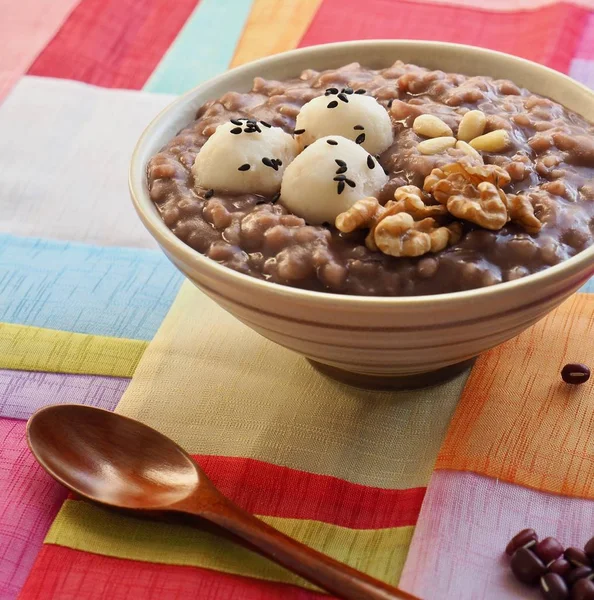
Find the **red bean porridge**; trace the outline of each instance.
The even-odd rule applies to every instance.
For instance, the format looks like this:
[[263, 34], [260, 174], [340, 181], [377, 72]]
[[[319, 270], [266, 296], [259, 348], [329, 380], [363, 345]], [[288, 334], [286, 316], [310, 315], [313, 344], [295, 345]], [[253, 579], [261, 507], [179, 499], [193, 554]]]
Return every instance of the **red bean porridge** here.
[[[283, 81], [256, 79], [250, 93], [229, 92], [219, 99], [207, 102], [197, 112], [196, 119], [151, 159], [147, 169], [150, 194], [168, 228], [181, 240], [207, 257], [239, 272], [270, 281], [312, 290], [361, 295], [406, 296], [452, 292], [486, 286], [536, 273], [569, 258], [592, 244], [594, 233], [594, 127], [583, 118], [548, 99], [520, 88], [510, 81], [450, 74], [398, 62], [383, 70], [371, 70], [354, 63], [335, 70], [303, 72], [299, 78]], [[378, 159], [391, 178], [380, 193], [381, 204], [393, 198], [395, 189], [406, 184], [421, 187], [432, 170], [463, 157], [457, 148], [430, 155], [420, 153], [417, 146], [424, 139], [411, 128], [416, 117], [426, 113], [437, 116], [456, 133], [464, 113], [477, 108], [486, 115], [485, 131], [506, 130], [511, 143], [504, 152], [483, 152], [484, 163], [502, 167], [511, 179], [504, 192], [526, 196], [543, 227], [533, 234], [512, 221], [494, 232], [463, 221], [460, 240], [441, 251], [411, 258], [390, 256], [365, 247], [365, 232], [341, 233], [333, 226], [311, 226], [271, 198], [250, 194], [232, 195], [195, 188], [191, 169], [198, 151], [219, 125], [232, 119], [246, 118], [264, 121], [292, 133], [300, 107], [329, 88], [346, 86], [369, 93], [388, 110], [394, 129], [394, 143]]]

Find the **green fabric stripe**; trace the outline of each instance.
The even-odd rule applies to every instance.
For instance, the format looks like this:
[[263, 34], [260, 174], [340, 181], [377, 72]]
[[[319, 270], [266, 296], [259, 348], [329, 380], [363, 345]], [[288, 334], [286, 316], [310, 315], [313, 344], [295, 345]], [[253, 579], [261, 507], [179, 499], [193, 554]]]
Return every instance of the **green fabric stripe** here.
[[[65, 546], [73, 549], [126, 559], [200, 567], [262, 579], [293, 584], [315, 589], [312, 585], [275, 564], [229, 541], [199, 529], [177, 524], [148, 521], [126, 516], [79, 501], [66, 500], [48, 532], [45, 543]], [[314, 548], [386, 582], [396, 584], [400, 577], [414, 530], [412, 526], [383, 529], [351, 529], [317, 521], [266, 516], [261, 519], [292, 537]]]

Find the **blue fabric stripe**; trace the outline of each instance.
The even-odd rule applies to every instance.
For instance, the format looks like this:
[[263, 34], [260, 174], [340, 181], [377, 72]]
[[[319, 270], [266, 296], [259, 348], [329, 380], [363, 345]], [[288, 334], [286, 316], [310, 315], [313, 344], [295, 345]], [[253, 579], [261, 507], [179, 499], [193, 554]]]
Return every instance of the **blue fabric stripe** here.
[[0, 321], [67, 331], [145, 340], [152, 339], [176, 296], [183, 277], [159, 250], [104, 247], [6, 235], [0, 235]]
[[594, 293], [594, 277], [593, 277], [583, 286], [577, 291], [584, 293]]
[[202, 82], [223, 72], [227, 69], [247, 20], [252, 4], [251, 0], [200, 0], [198, 5], [145, 85], [144, 90], [151, 92], [181, 94]]

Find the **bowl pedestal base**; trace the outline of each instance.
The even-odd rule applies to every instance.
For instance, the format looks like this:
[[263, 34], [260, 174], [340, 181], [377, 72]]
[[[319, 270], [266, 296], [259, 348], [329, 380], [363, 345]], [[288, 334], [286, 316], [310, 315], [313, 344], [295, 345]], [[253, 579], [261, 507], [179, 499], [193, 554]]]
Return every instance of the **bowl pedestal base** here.
[[367, 374], [347, 371], [309, 359], [308, 362], [320, 373], [339, 382], [359, 388], [383, 391], [393, 391], [418, 389], [432, 386], [449, 381], [473, 365], [475, 358], [432, 371], [417, 374], [393, 376], [387, 376]]

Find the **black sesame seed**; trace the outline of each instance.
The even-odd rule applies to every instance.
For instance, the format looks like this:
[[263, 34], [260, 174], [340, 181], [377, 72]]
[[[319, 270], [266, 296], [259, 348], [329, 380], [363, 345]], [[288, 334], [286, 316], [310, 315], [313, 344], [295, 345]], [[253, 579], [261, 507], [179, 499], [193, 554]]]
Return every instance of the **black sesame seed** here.
[[335, 181], [344, 181], [347, 179], [345, 175], [344, 175], [338, 174], [340, 175], [336, 175], [333, 179]]
[[276, 159], [276, 161], [277, 165], [282, 166], [283, 162], [282, 164], [282, 160], [278, 159]]
[[267, 157], [263, 157], [262, 159], [262, 163], [266, 166], [272, 168], [276, 171], [278, 171], [279, 162], [275, 159], [271, 159]]
[[273, 196], [271, 200], [272, 203], [274, 203], [278, 201], [280, 197], [280, 192], [279, 192]]
[[338, 102], [336, 101], [331, 101], [327, 106], [327, 108], [334, 108], [338, 106]]
[[392, 107], [394, 100], [395, 99], [390, 99], [387, 105], [388, 109], [390, 109]]
[[355, 140], [356, 144], [362, 144], [365, 140], [365, 133], [361, 133]]
[[367, 160], [367, 166], [371, 169], [375, 168], [375, 163], [373, 159], [370, 155], [368, 155]]
[[242, 124], [241, 120], [237, 119], [231, 119], [230, 122], [235, 125], [240, 125]]
[[240, 171], [248, 171], [250, 169], [250, 165], [248, 164], [243, 164], [237, 169]]
[[345, 183], [344, 181], [338, 181], [337, 192], [339, 196], [344, 190], [345, 188]]
[[345, 183], [351, 187], [352, 188], [356, 187], [356, 183], [353, 181], [347, 178], [346, 180], [345, 178]]
[[354, 92], [356, 94], [362, 95], [360, 94], [365, 94], [367, 93], [365, 89], [359, 89]]
[[336, 174], [341, 174], [346, 172], [347, 171], [347, 167], [345, 166], [341, 166], [336, 172]]
[[341, 167], [346, 167], [346, 162], [340, 159], [335, 159], [336, 164]]
[[260, 123], [264, 126], [268, 128], [271, 128], [272, 127], [269, 123], [264, 121], [260, 121]]
[[305, 129], [297, 129], [293, 131], [295, 135], [300, 135], [304, 133], [305, 131]]
[[209, 189], [204, 195], [205, 200], [206, 199], [210, 199], [214, 194], [214, 190], [213, 189]]
[[352, 128], [355, 130], [364, 130], [364, 126], [361, 125], [357, 125]]
[[334, 140], [330, 139], [328, 140], [326, 140], [329, 145], [337, 146], [338, 144], [338, 142]]
[[242, 128], [240, 127], [236, 127], [232, 129], [231, 128], [230, 133], [235, 134], [240, 134], [242, 132]]
[[326, 95], [335, 95], [339, 93], [339, 91], [337, 88], [331, 87], [333, 88], [327, 88], [325, 92]]
[[347, 87], [342, 90], [342, 91], [347, 94], [353, 94], [353, 89], [349, 87]]
[[343, 93], [339, 93], [337, 97], [342, 101], [346, 103], [348, 103], [348, 97]]

